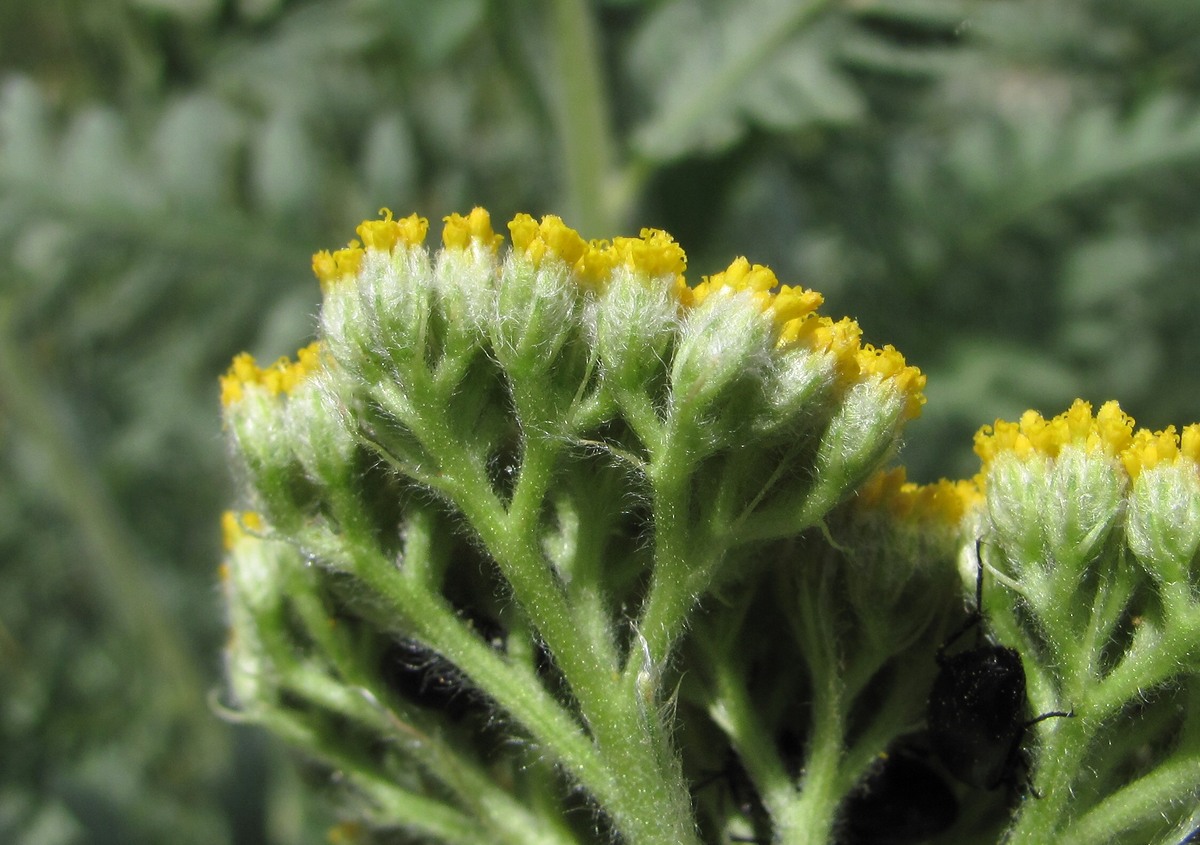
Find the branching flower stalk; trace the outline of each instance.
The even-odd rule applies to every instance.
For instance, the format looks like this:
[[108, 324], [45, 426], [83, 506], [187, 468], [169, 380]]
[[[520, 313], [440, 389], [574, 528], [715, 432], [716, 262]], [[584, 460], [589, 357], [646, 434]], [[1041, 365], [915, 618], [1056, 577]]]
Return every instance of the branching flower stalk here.
[[1035, 712], [1070, 706], [1076, 717], [1039, 724], [1036, 780], [1043, 799], [1025, 803], [1009, 835], [1012, 842], [1182, 841], [1187, 829], [1161, 833], [1163, 819], [1188, 818], [1200, 801], [1200, 739], [1195, 685], [1200, 667], [1200, 605], [1195, 558], [1200, 541], [1200, 425], [1187, 426], [1182, 432], [1134, 430], [1134, 422], [1110, 401], [1093, 416], [1088, 404], [1078, 400], [1067, 412], [1048, 421], [1030, 411], [1017, 423], [998, 422], [977, 435], [976, 450], [984, 462], [979, 480], [986, 492], [983, 532], [993, 546], [985, 561], [1005, 587], [991, 591], [987, 613], [997, 636], [1022, 651]]
[[587, 242], [556, 217], [512, 219], [507, 247], [483, 209], [446, 218], [440, 250], [426, 247], [428, 222], [416, 216], [365, 221], [348, 247], [313, 257], [324, 295], [317, 342], [266, 368], [241, 354], [221, 381], [225, 424], [243, 491], [242, 510], [226, 514], [227, 667], [233, 705], [327, 766], [351, 830], [391, 830], [442, 843], [724, 843], [732, 837], [787, 843], [876, 842], [891, 758], [930, 756], [920, 734], [940, 647], [964, 618], [981, 536], [988, 630], [1022, 652], [1033, 710], [1073, 708], [1077, 716], [1031, 729], [1029, 773], [1043, 800], [985, 798], [957, 824], [925, 832], [947, 841], [1098, 841], [1169, 842], [1197, 799], [1200, 721], [1193, 701], [1200, 635], [1194, 557], [1200, 538], [1199, 431], [1140, 433], [1114, 405], [986, 428], [976, 444], [984, 465], [976, 480], [920, 486], [887, 468], [905, 424], [920, 413], [925, 377], [892, 347], [863, 345], [857, 324], [819, 315], [820, 294], [780, 283], [769, 269], [738, 258], [724, 271], [689, 285], [684, 251], [663, 231]]

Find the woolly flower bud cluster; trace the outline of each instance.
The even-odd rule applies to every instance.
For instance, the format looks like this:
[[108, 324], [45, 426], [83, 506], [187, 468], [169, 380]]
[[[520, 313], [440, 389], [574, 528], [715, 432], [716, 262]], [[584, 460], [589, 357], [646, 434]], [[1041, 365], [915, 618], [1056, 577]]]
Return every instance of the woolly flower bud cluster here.
[[999, 421], [976, 434], [975, 448], [983, 463], [976, 481], [986, 492], [989, 515], [998, 534], [1017, 548], [1034, 550], [1045, 560], [1079, 570], [1100, 551], [1113, 528], [1121, 524], [1130, 549], [1156, 580], [1185, 585], [1200, 539], [1200, 425], [1188, 425], [1178, 434], [1173, 426], [1159, 432], [1135, 428], [1135, 422], [1114, 402], [1105, 403], [1093, 416], [1090, 404], [1078, 399], [1066, 412], [1047, 420], [1035, 411], [1027, 411], [1017, 423]]
[[[1192, 683], [1200, 671], [1200, 564], [1200, 428], [1142, 430], [1112, 401], [1096, 410], [1079, 399], [1066, 412], [1050, 418], [1029, 410], [1016, 422], [999, 421], [976, 434], [975, 447], [983, 466], [976, 479], [986, 503], [971, 519], [980, 546], [961, 573], [967, 583], [989, 571], [997, 576], [983, 599], [988, 625], [1020, 650], [1033, 711], [1070, 714], [1042, 734], [1036, 783], [1052, 803], [1028, 802], [1003, 840], [1016, 843], [1115, 841], [1177, 841], [1195, 826], [1195, 817], [1169, 820], [1170, 795], [1198, 796], [1196, 771], [1172, 773], [1170, 755], [1188, 743], [1174, 718], [1179, 706], [1168, 697], [1156, 702], [1158, 691]], [[1117, 747], [1130, 750], [1107, 760], [1109, 786], [1089, 793], [1093, 761]], [[1125, 805], [1126, 821], [1115, 828], [1111, 822], [1127, 795], [1157, 781], [1138, 806]], [[1123, 777], [1134, 765], [1147, 774], [1131, 786]], [[1148, 833], [1156, 823], [1164, 832]]]
[[[923, 401], [924, 377], [891, 346], [879, 348], [860, 344], [861, 331], [851, 319], [836, 321], [815, 314], [823, 299], [817, 292], [780, 284], [771, 270], [738, 257], [726, 270], [705, 278], [693, 288], [685, 279], [686, 255], [666, 232], [645, 228], [639, 236], [587, 241], [556, 216], [546, 216], [540, 221], [520, 213], [508, 225], [513, 244], [509, 264], [559, 272], [574, 286], [574, 295], [603, 298], [605, 292], [631, 274], [641, 285], [661, 288], [667, 293], [681, 322], [708, 302], [724, 299], [737, 303], [729, 306], [758, 316], [765, 323], [765, 333], [778, 349], [801, 347], [832, 355], [839, 375], [846, 383], [878, 377], [904, 396], [906, 416], [916, 416]], [[357, 229], [359, 238], [342, 250], [318, 252], [312, 265], [327, 294], [356, 277], [370, 255], [391, 257], [394, 266], [399, 255], [417, 250], [424, 243], [429, 221], [414, 215], [397, 220], [385, 209], [383, 220], [363, 222]], [[479, 262], [489, 264], [504, 239], [493, 232], [487, 212], [476, 207], [470, 214], [447, 216], [442, 239], [448, 252], [480, 250]], [[520, 284], [519, 274], [496, 263], [488, 268], [495, 276], [487, 293], [495, 295], [500, 286]], [[421, 286], [424, 280], [395, 278], [391, 283]], [[456, 283], [443, 275], [434, 283], [444, 288]], [[632, 322], [642, 315], [631, 313], [624, 317]]]
[[[357, 238], [340, 250], [318, 252], [311, 263], [324, 293], [320, 341], [302, 350], [297, 362], [282, 361], [262, 370], [249, 355], [239, 355], [222, 381], [222, 400], [235, 429], [267, 442], [268, 414], [260, 405], [255, 426], [240, 425], [248, 392], [268, 401], [292, 393], [322, 365], [328, 376], [321, 392], [329, 404], [346, 410], [368, 404], [415, 432], [430, 408], [471, 401], [497, 402], [488, 413], [499, 415], [509, 400], [482, 398], [506, 386], [524, 421], [575, 434], [620, 413], [650, 450], [672, 436], [694, 462], [743, 440], [816, 436], [822, 441], [817, 453], [830, 504], [889, 453], [904, 422], [920, 414], [925, 377], [892, 347], [863, 344], [857, 323], [819, 315], [820, 293], [779, 283], [772, 270], [739, 257], [725, 270], [689, 287], [685, 252], [665, 231], [644, 228], [639, 236], [587, 241], [557, 217], [519, 214], [508, 223], [512, 249], [504, 252], [485, 209], [445, 217], [441, 250], [431, 253], [425, 245], [429, 222], [416, 215], [395, 219], [390, 211], [357, 227]], [[503, 372], [487, 376], [479, 355], [498, 361]], [[294, 433], [293, 439], [313, 441], [311, 433]]]

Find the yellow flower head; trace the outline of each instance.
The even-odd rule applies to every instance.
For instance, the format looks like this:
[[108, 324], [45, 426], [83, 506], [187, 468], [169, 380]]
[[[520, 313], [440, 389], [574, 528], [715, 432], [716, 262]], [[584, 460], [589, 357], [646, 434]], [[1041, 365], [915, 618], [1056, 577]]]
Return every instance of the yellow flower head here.
[[340, 281], [353, 278], [357, 276], [364, 252], [359, 241], [353, 239], [347, 247], [331, 252], [327, 250], [318, 251], [312, 258], [312, 269], [320, 284], [322, 291], [327, 291]]
[[1132, 444], [1134, 421], [1114, 402], [1107, 402], [1093, 418], [1090, 404], [1078, 398], [1066, 412], [1047, 420], [1034, 410], [1025, 411], [1018, 423], [997, 420], [994, 425], [982, 427], [975, 437], [975, 451], [982, 460], [984, 473], [999, 454], [1010, 453], [1024, 459], [1036, 456], [1055, 458], [1065, 446], [1074, 446], [1090, 453], [1095, 452], [1117, 457]]
[[549, 255], [562, 261], [573, 268], [587, 251], [590, 245], [573, 229], [567, 226], [560, 217], [553, 215], [544, 216], [539, 224], [529, 214], [517, 214], [508, 224], [514, 251], [523, 252], [537, 267]]
[[1164, 464], [1173, 464], [1183, 461], [1188, 461], [1195, 465], [1200, 463], [1200, 424], [1192, 424], [1184, 427], [1182, 434], [1177, 435], [1173, 425], [1161, 431], [1152, 432], [1143, 428], [1135, 432], [1129, 445], [1121, 454], [1121, 459], [1131, 479], [1135, 479], [1145, 470]]
[[228, 371], [220, 379], [222, 405], [227, 407], [242, 400], [247, 388], [254, 387], [265, 390], [271, 396], [290, 393], [313, 372], [320, 367], [321, 359], [321, 349], [319, 341], [298, 350], [296, 361], [283, 357], [267, 368], [260, 368], [250, 353], [241, 353], [234, 358]]
[[832, 353], [838, 363], [839, 373], [846, 378], [852, 378], [858, 375], [858, 353], [860, 348], [861, 330], [856, 321], [846, 317], [836, 321], [828, 317], [813, 314], [804, 319], [788, 321], [780, 340], [788, 345], [803, 345], [815, 351]]
[[312, 260], [312, 269], [324, 292], [341, 281], [356, 277], [366, 251], [391, 252], [397, 245], [418, 246], [424, 242], [428, 228], [428, 220], [414, 214], [398, 220], [394, 219], [390, 210], [385, 208], [379, 210], [384, 219], [364, 221], [355, 229], [361, 240], [353, 240], [344, 248], [332, 252], [325, 250], [315, 253]]
[[871, 477], [857, 492], [856, 506], [863, 510], [885, 508], [896, 518], [915, 522], [935, 520], [949, 526], [956, 526], [968, 510], [982, 501], [982, 494], [973, 482], [941, 480], [931, 484], [921, 485], [907, 481], [905, 468], [899, 467], [889, 470], [881, 470]]
[[699, 305], [715, 292], [722, 289], [737, 292], [750, 292], [757, 307], [773, 319], [781, 346], [790, 343], [796, 331], [788, 327], [794, 323], [796, 328], [823, 303], [822, 294], [795, 286], [781, 285], [771, 269], [763, 265], [753, 265], [744, 257], [737, 257], [725, 271], [704, 278], [702, 282], [692, 289], [687, 304], [693, 307]]
[[428, 220], [415, 214], [396, 220], [389, 209], [383, 207], [379, 212], [384, 218], [380, 220], [363, 221], [356, 229], [365, 249], [383, 252], [390, 252], [399, 244], [410, 246], [420, 246], [424, 241], [428, 231]]
[[452, 249], [467, 249], [472, 242], [478, 242], [493, 252], [497, 251], [504, 238], [493, 231], [488, 212], [480, 207], [476, 207], [466, 216], [455, 213], [444, 218], [443, 242], [446, 247]]
[[611, 252], [614, 262], [650, 278], [669, 276], [675, 279], [682, 279], [687, 265], [686, 255], [682, 248], [668, 233], [658, 229], [642, 228], [639, 238], [625, 237], [614, 238], [606, 251]]
[[923, 391], [927, 378], [918, 368], [906, 364], [904, 356], [889, 344], [878, 349], [868, 344], [858, 350], [856, 357], [859, 371], [865, 377], [876, 376], [885, 380], [892, 380], [896, 388], [908, 398], [904, 413], [907, 420], [918, 417], [926, 400]]

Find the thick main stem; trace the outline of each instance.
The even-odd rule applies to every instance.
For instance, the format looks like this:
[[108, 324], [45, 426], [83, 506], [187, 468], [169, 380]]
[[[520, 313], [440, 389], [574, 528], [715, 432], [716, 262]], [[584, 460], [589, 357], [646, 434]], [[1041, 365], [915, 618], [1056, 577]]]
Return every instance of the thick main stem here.
[[[688, 793], [669, 745], [669, 733], [657, 729], [656, 700], [646, 701], [637, 690], [620, 683], [617, 666], [576, 628], [570, 604], [538, 546], [542, 506], [559, 448], [556, 441], [530, 432], [526, 444], [521, 471], [507, 515], [475, 523], [518, 599], [540, 632], [569, 684], [605, 765], [613, 791], [607, 796], [596, 793], [629, 843], [694, 843], [696, 836]], [[581, 777], [590, 790], [594, 785]]]

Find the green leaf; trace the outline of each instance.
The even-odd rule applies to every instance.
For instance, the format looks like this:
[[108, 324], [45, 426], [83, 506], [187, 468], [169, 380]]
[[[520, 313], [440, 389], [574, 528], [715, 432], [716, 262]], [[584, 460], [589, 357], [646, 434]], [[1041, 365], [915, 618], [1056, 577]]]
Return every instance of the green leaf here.
[[832, 45], [839, 35], [838, 22], [816, 19], [826, 4], [820, 0], [798, 3], [787, 0], [759, 0], [753, 3], [676, 0], [656, 12], [639, 32], [630, 57], [635, 80], [648, 94], [651, 111], [633, 133], [633, 146], [641, 156], [664, 162], [692, 152], [715, 153], [737, 142], [752, 125], [793, 131], [814, 124], [844, 123], [859, 118], [865, 108], [860, 95], [838, 67]]

